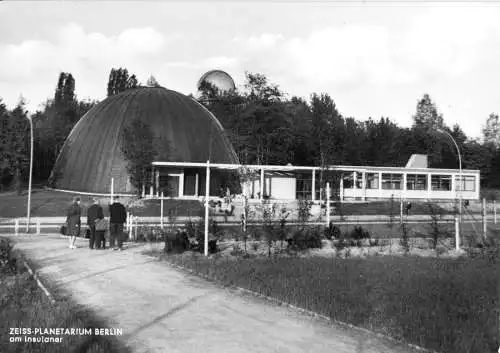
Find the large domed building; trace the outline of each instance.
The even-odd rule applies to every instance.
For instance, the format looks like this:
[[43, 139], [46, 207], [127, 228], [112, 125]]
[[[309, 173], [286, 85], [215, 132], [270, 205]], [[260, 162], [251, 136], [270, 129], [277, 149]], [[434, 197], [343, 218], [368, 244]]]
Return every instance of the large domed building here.
[[[212, 163], [239, 164], [238, 158], [222, 126], [214, 115], [196, 100], [180, 93], [160, 87], [139, 87], [107, 98], [85, 114], [75, 126], [68, 137], [58, 157], [49, 180], [49, 185], [55, 189], [94, 194], [110, 194], [111, 180], [113, 180], [115, 194], [130, 194], [138, 192], [131, 184], [127, 169], [127, 163], [121, 151], [123, 132], [135, 119], [148, 125], [159, 143], [155, 160], [163, 162], [185, 162], [205, 163], [208, 159]], [[203, 195], [204, 183], [203, 168], [185, 168], [180, 167], [156, 169], [153, 174], [156, 187], [173, 197]]]
[[201, 93], [201, 89], [205, 83], [207, 83], [218, 89], [222, 93], [229, 93], [235, 91], [236, 87], [234, 81], [230, 75], [224, 71], [220, 70], [210, 70], [203, 75], [199, 80], [197, 85], [197, 89], [199, 94]]

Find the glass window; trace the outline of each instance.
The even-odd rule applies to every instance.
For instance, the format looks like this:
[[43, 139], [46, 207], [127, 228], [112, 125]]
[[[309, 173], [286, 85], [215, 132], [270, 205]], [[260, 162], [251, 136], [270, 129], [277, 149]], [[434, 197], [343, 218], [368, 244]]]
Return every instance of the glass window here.
[[431, 178], [431, 182], [432, 190], [435, 191], [451, 191], [451, 175], [432, 175]]
[[[475, 191], [476, 181], [476, 180], [475, 176], [462, 176], [462, 190], [465, 191]], [[460, 176], [455, 176], [455, 181], [456, 185], [455, 190], [460, 190]]]
[[354, 184], [353, 176], [354, 178], [353, 172], [347, 172], [342, 175], [343, 180], [343, 188], [345, 189], [349, 189], [353, 188]]
[[369, 189], [379, 189], [379, 173], [366, 173], [366, 188]]
[[391, 190], [400, 190], [402, 189], [403, 179], [403, 174], [382, 174], [382, 189]]
[[408, 174], [407, 176], [407, 180], [406, 184], [407, 186], [407, 190], [427, 190], [427, 175], [425, 174]]

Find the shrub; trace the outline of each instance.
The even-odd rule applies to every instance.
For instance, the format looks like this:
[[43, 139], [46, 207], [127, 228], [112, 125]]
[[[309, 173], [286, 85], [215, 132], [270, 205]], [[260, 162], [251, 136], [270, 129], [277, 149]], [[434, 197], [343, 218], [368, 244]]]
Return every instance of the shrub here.
[[312, 215], [310, 211], [311, 211], [312, 205], [312, 201], [304, 200], [299, 200], [298, 203], [298, 220], [300, 224], [301, 224], [303, 228], [305, 225], [309, 220]]
[[334, 241], [334, 246], [338, 252], [342, 251], [347, 245], [345, 238], [341, 237], [338, 237], [340, 238], [336, 241]]
[[0, 239], [0, 270], [9, 273], [9, 272], [13, 272], [16, 267], [16, 258], [12, 256], [12, 248], [13, 248], [11, 244], [8, 240], [1, 238]]
[[186, 231], [179, 231], [174, 232], [170, 232], [165, 234], [165, 246], [164, 251], [167, 253], [181, 253], [189, 249], [190, 246], [188, 237]]
[[352, 239], [358, 241], [360, 241], [364, 239], [370, 239], [371, 237], [370, 233], [362, 227], [361, 226], [357, 226], [350, 232], [349, 237]]
[[329, 240], [340, 238], [341, 234], [340, 228], [334, 225], [333, 224], [331, 221], [328, 228], [325, 228], [324, 233], [325, 238]]
[[409, 240], [409, 231], [408, 227], [406, 223], [402, 223], [401, 225], [401, 229], [400, 244], [404, 250], [405, 255], [409, 253], [410, 249]]
[[315, 228], [301, 229], [294, 232], [291, 238], [288, 239], [288, 245], [290, 249], [301, 251], [302, 250], [317, 248], [322, 248], [322, 238], [321, 233], [319, 227], [313, 227]]

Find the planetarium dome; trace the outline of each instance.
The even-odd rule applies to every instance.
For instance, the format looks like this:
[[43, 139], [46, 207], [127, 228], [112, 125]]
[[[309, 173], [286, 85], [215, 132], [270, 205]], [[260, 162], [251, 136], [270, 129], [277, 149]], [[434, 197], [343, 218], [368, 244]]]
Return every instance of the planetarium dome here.
[[236, 87], [234, 81], [230, 75], [224, 71], [220, 70], [212, 70], [205, 73], [199, 80], [197, 85], [198, 93], [204, 82], [209, 83], [215, 87], [222, 92], [230, 92], [235, 91]]
[[68, 190], [76, 192], [101, 193], [106, 194], [110, 193], [110, 179], [114, 179], [114, 192], [119, 193], [131, 193], [135, 191], [130, 183], [126, 168], [127, 164], [121, 150], [123, 130], [136, 119], [149, 125], [160, 146], [156, 160], [166, 162], [205, 162], [210, 158], [211, 163], [221, 163], [238, 164], [238, 158], [220, 123], [214, 115], [194, 99], [180, 93], [160, 87], [139, 87], [107, 98], [84, 115], [74, 127], [67, 139], [58, 157], [49, 179], [49, 185], [55, 189]]

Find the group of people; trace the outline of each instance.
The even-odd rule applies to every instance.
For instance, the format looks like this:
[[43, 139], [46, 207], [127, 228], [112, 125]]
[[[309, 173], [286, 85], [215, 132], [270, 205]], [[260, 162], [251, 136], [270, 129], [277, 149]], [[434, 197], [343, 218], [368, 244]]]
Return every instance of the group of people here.
[[[116, 250], [123, 250], [123, 234], [124, 224], [127, 220], [127, 214], [125, 206], [118, 201], [119, 197], [115, 197], [113, 203], [109, 205], [109, 227], [105, 219], [103, 209], [97, 198], [93, 198], [93, 204], [87, 209], [87, 223], [89, 230], [89, 249], [105, 249], [106, 245], [105, 232], [109, 230], [109, 248]], [[82, 209], [80, 205], [81, 201], [77, 196], [67, 211], [66, 228], [66, 233], [69, 237], [69, 248], [75, 249], [76, 237], [80, 236], [81, 232], [81, 219]]]

